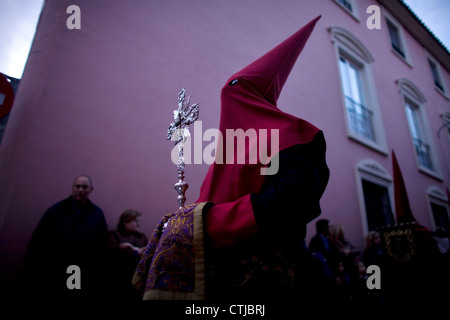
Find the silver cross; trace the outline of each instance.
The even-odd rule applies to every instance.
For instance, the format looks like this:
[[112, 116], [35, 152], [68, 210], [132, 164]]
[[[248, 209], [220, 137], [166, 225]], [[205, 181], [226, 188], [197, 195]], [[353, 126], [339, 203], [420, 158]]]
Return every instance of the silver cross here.
[[189, 185], [184, 180], [185, 163], [184, 152], [184, 146], [190, 135], [189, 125], [196, 121], [199, 115], [199, 104], [197, 103], [190, 106], [190, 96], [188, 96], [186, 101], [185, 94], [185, 89], [183, 88], [178, 95], [178, 108], [173, 112], [174, 120], [170, 125], [167, 132], [167, 140], [173, 140], [175, 146], [178, 146], [178, 158], [177, 162], [178, 182], [174, 186], [178, 194], [177, 201], [181, 209], [183, 207], [186, 200], [185, 193]]

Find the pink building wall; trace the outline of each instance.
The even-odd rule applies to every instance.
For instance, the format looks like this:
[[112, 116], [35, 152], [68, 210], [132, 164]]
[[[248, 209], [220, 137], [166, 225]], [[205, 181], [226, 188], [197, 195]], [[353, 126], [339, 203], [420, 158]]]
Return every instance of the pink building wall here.
[[[228, 77], [273, 47], [318, 15], [322, 16], [284, 87], [279, 103], [281, 109], [311, 122], [324, 131], [328, 147], [327, 158], [331, 173], [329, 184], [322, 199], [323, 217], [345, 226], [348, 239], [362, 250], [364, 245], [364, 232], [355, 174], [356, 164], [365, 159], [373, 159], [392, 175], [390, 150], [395, 150], [403, 173], [414, 214], [421, 223], [430, 228], [433, 224], [426, 196], [427, 187], [435, 186], [444, 191], [449, 187], [450, 146], [448, 136], [434, 137], [443, 179], [437, 179], [418, 171], [402, 101], [395, 80], [401, 78], [410, 79], [427, 98], [426, 110], [432, 132], [436, 132], [443, 125], [439, 115], [450, 110], [450, 101], [435, 90], [424, 49], [409, 32], [404, 32], [413, 67], [407, 65], [392, 53], [384, 18], [380, 31], [366, 28], [366, 7], [379, 2], [366, 0], [358, 2], [359, 22], [332, 1], [282, 1], [239, 0], [219, 1], [196, 0], [146, 1], [71, 1], [47, 0], [42, 15], [0, 150], [0, 271], [2, 284], [19, 277], [28, 240], [43, 213], [49, 206], [70, 194], [72, 180], [77, 174], [84, 173], [93, 177], [94, 189], [91, 199], [104, 210], [109, 228], [113, 229], [121, 212], [131, 207], [144, 213], [140, 229], [149, 235], [161, 217], [177, 208], [176, 195], [173, 185], [176, 181], [176, 167], [170, 160], [172, 143], [166, 140], [166, 132], [176, 106], [178, 93], [184, 86], [194, 102], [199, 102], [203, 129], [218, 128], [220, 107], [220, 91]], [[382, 154], [347, 138], [336, 53], [328, 30], [330, 26], [339, 26], [349, 31], [362, 42], [374, 57], [372, 67], [374, 82], [387, 142], [387, 154]], [[186, 179], [190, 186], [187, 192], [187, 202], [195, 201], [208, 166], [204, 164], [187, 165]], [[66, 8], [74, 3], [81, 8], [81, 29], [68, 30]], [[450, 73], [441, 67], [443, 81], [450, 88]], [[315, 232], [314, 222], [308, 228], [308, 240]]]

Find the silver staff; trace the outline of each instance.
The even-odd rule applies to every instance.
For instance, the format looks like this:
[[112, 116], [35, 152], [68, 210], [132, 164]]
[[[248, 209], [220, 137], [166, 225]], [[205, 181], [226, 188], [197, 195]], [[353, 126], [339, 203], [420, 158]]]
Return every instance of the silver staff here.
[[178, 181], [174, 186], [178, 194], [177, 201], [181, 209], [183, 207], [186, 200], [185, 193], [189, 185], [184, 180], [185, 162], [184, 153], [184, 146], [190, 135], [189, 125], [196, 121], [198, 119], [199, 111], [199, 104], [197, 103], [190, 106], [190, 95], [185, 102], [185, 89], [183, 88], [178, 95], [178, 109], [173, 111], [174, 116], [174, 120], [170, 125], [167, 132], [167, 140], [171, 140], [174, 141], [174, 145], [178, 145], [178, 159], [177, 163]]

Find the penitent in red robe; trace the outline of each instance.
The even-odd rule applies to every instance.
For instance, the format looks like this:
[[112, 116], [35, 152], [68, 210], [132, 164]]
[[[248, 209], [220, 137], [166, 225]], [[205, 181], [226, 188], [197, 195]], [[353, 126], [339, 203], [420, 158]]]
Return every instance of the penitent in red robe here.
[[[306, 121], [284, 112], [278, 108], [277, 101], [290, 72], [320, 17], [319, 16], [267, 53], [228, 79], [221, 93], [221, 106], [220, 125], [223, 141], [219, 141], [218, 150], [224, 152], [215, 156], [223, 159], [223, 164], [215, 162], [211, 165], [202, 185], [198, 202], [208, 201], [215, 204], [206, 215], [206, 229], [212, 245], [215, 250], [236, 246], [258, 235], [278, 230], [274, 235], [278, 239], [289, 233], [291, 237], [285, 239], [300, 244], [305, 235], [306, 224], [320, 214], [319, 201], [328, 182], [329, 172], [325, 159], [325, 141], [322, 131]], [[238, 164], [238, 151], [235, 144], [234, 154], [227, 154], [227, 129], [256, 130], [259, 142], [262, 138], [268, 147], [268, 156], [272, 156], [272, 163], [263, 164], [258, 154], [258, 163], [250, 164], [249, 153], [257, 151], [257, 142], [253, 141], [245, 145], [245, 164]], [[279, 168], [273, 175], [263, 175], [260, 170], [265, 167]], [[279, 139], [279, 153], [270, 149], [272, 143], [271, 139]], [[298, 100], [298, 108], [311, 108]], [[272, 134], [274, 129], [278, 130], [279, 137]], [[274, 161], [279, 161], [279, 167], [275, 165]]]
[[[325, 159], [325, 140], [322, 132], [310, 123], [281, 111], [277, 106], [277, 100], [284, 84], [296, 60], [313, 29], [318, 17], [271, 51], [230, 78], [222, 90], [220, 129], [223, 137], [216, 150], [224, 150], [217, 153], [215, 163], [211, 165], [201, 188], [199, 200], [163, 217], [151, 237], [133, 278], [133, 285], [142, 292], [144, 299], [213, 299], [275, 297], [289, 296], [293, 287], [292, 267], [296, 259], [295, 254], [304, 239], [307, 223], [320, 214], [319, 201], [328, 182], [329, 172]], [[236, 143], [233, 150], [227, 150], [227, 129], [247, 131], [254, 130], [258, 135], [245, 148], [245, 162], [239, 163], [239, 151]], [[279, 142], [278, 148], [267, 152], [268, 159], [253, 162], [247, 157], [260, 147], [261, 139], [266, 146], [272, 146], [272, 142]], [[299, 101], [299, 108], [308, 108]], [[272, 132], [277, 129], [278, 135]]]

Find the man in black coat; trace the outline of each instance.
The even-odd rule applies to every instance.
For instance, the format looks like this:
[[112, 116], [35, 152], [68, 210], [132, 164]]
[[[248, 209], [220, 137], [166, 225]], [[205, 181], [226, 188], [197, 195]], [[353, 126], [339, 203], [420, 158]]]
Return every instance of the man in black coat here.
[[[102, 285], [100, 268], [104, 252], [105, 239], [107, 232], [107, 226], [103, 211], [89, 200], [93, 187], [90, 177], [82, 175], [75, 178], [72, 187], [72, 195], [50, 207], [44, 214], [36, 228], [30, 240], [27, 254], [25, 291], [38, 293], [39, 297], [69, 298], [76, 297], [91, 297], [98, 293]], [[68, 268], [75, 265], [78, 270]], [[69, 279], [73, 273], [75, 278]]]

